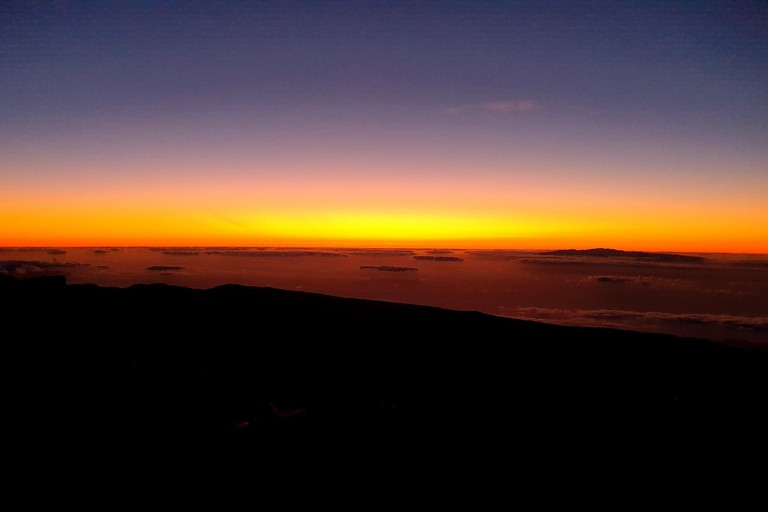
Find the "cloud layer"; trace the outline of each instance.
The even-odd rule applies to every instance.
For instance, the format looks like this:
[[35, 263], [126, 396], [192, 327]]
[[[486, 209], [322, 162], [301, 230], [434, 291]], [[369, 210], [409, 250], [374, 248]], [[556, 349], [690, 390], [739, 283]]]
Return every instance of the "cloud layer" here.
[[387, 265], [381, 266], [362, 266], [361, 264], [360, 269], [363, 270], [374, 270], [390, 272], [399, 272], [418, 271], [419, 269], [415, 267], [385, 266]]
[[595, 327], [628, 328], [632, 326], [636, 327], [640, 324], [650, 327], [659, 324], [690, 324], [704, 326], [716, 326], [749, 330], [768, 333], [768, 317], [751, 317], [728, 315], [706, 314], [682, 314], [601, 309], [595, 310], [573, 310], [533, 307], [523, 307], [511, 308], [499, 307], [499, 314], [522, 319], [580, 326]]

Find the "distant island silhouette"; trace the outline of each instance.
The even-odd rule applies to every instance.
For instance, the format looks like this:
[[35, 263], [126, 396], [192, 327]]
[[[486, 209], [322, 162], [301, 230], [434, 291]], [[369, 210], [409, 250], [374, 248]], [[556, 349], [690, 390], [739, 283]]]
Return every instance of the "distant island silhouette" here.
[[579, 250], [573, 249], [559, 250], [537, 253], [541, 255], [554, 256], [598, 257], [601, 258], [618, 257], [630, 258], [663, 262], [686, 263], [702, 263], [706, 261], [706, 258], [696, 256], [692, 256], [677, 254], [619, 250], [606, 248], [596, 248], [594, 249]]

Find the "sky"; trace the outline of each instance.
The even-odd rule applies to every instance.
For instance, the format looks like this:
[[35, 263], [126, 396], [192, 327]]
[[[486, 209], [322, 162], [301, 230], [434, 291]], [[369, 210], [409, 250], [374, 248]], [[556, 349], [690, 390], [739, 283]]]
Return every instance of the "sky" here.
[[768, 253], [768, 2], [77, 2], [10, 2], [0, 2], [0, 246], [278, 246], [443, 247], [541, 249], [608, 247], [631, 250]]

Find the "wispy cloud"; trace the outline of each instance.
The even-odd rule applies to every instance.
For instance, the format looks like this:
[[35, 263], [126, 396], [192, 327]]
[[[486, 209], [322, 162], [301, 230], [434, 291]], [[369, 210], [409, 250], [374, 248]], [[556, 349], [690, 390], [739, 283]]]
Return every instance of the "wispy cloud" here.
[[501, 102], [491, 102], [466, 105], [448, 108], [447, 113], [454, 115], [470, 112], [486, 112], [498, 114], [507, 114], [531, 111], [541, 108], [537, 102], [533, 101], [505, 101]]
[[538, 107], [537, 103], [530, 101], [516, 101], [512, 102], [503, 102], [483, 103], [476, 106], [481, 110], [489, 112], [502, 113], [523, 112], [537, 109]]

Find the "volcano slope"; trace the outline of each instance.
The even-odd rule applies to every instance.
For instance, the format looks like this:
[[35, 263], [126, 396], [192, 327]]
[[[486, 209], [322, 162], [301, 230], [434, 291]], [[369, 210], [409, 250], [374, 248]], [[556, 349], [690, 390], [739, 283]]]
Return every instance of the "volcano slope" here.
[[471, 457], [478, 460], [544, 461], [604, 457], [628, 462], [641, 457], [690, 458], [700, 454], [748, 452], [761, 437], [761, 414], [765, 407], [766, 352], [727, 346], [706, 340], [605, 329], [564, 327], [430, 307], [333, 297], [309, 293], [232, 285], [203, 290], [156, 284], [116, 288], [67, 284], [61, 275], [21, 280], [0, 274], [0, 298], [4, 306], [4, 350], [10, 417], [17, 437], [33, 451], [72, 453], [110, 460], [178, 453], [242, 457], [244, 453], [277, 458], [348, 453], [390, 462], [408, 457]]

